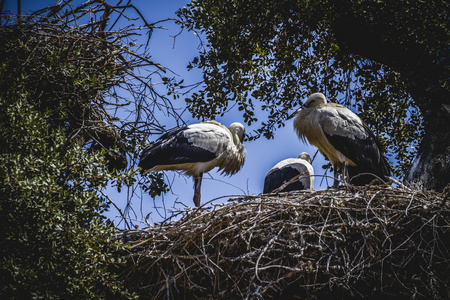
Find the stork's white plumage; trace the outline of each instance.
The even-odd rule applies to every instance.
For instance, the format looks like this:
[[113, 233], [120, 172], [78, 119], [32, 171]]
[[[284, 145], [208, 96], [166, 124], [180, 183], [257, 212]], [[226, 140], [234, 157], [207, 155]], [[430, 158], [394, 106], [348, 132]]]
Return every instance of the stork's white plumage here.
[[314, 174], [311, 157], [308, 153], [304, 152], [300, 154], [298, 158], [289, 158], [281, 161], [272, 168], [265, 177], [263, 193], [268, 193], [280, 188], [287, 183], [291, 181], [294, 177], [299, 177], [295, 181], [289, 184], [280, 190], [280, 192], [287, 192], [297, 190], [313, 189], [314, 179]]
[[384, 180], [391, 175], [391, 169], [389, 164], [381, 151], [380, 145], [374, 134], [368, 127], [359, 117], [344, 106], [333, 103], [327, 103], [325, 96], [321, 93], [315, 93], [309, 96], [303, 107], [298, 110], [294, 121], [294, 127], [300, 139], [304, 142], [308, 142], [318, 148], [321, 153], [329, 159], [333, 166], [334, 170], [334, 182], [333, 187], [337, 187], [339, 183], [337, 169], [341, 170], [343, 182], [347, 182], [346, 175], [347, 168], [351, 184], [362, 185], [367, 184], [377, 178]]
[[200, 192], [203, 173], [207, 172], [216, 167], [222, 170], [222, 174], [232, 175], [239, 171], [243, 165], [245, 160], [245, 149], [243, 144], [243, 140], [245, 136], [245, 129], [243, 125], [237, 122], [230, 125], [229, 129], [214, 120], [190, 125], [180, 128], [174, 128], [163, 135], [153, 144], [148, 147], [142, 152], [139, 164], [144, 174], [151, 171], [172, 170], [183, 170], [186, 174], [194, 177], [194, 202], [197, 207], [200, 205]]

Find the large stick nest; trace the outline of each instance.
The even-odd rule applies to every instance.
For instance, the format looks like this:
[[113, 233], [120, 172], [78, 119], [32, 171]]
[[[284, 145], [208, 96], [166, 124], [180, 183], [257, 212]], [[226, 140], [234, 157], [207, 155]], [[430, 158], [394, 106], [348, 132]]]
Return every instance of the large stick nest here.
[[122, 232], [122, 237], [131, 247], [123, 277], [128, 287], [145, 298], [162, 299], [198, 298], [239, 299], [336, 299], [378, 297], [401, 299], [445, 299], [450, 293], [448, 272], [450, 263], [449, 206], [443, 194], [413, 191], [404, 187], [372, 186], [363, 188], [315, 191], [249, 196], [230, 200], [227, 204], [217, 205], [184, 211], [181, 219], [151, 226], [145, 229]]

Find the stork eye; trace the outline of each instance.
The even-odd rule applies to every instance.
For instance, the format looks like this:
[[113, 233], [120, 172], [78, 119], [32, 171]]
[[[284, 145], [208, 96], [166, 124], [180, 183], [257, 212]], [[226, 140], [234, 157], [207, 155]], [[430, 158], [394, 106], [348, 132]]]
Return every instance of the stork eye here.
[[314, 100], [310, 100], [312, 101], [307, 101], [304, 105], [305, 109], [306, 108], [312, 107], [311, 106], [314, 102]]

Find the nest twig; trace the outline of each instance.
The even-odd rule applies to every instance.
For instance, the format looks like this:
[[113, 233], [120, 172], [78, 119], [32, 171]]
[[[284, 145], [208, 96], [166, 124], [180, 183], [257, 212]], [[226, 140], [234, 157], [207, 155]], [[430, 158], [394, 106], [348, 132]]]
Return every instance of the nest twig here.
[[450, 260], [449, 251], [449, 204], [442, 205], [442, 195], [430, 192], [417, 192], [404, 187], [370, 186], [352, 191], [346, 190], [305, 191], [299, 192], [250, 196], [230, 200], [228, 204], [193, 210], [184, 211], [180, 220], [155, 225], [143, 230], [124, 231], [121, 236], [131, 248], [123, 278], [129, 287], [144, 297], [154, 299], [206, 298], [227, 299], [261, 299], [276, 298], [337, 299], [370, 297], [401, 298], [445, 299], [450, 292], [448, 274]]

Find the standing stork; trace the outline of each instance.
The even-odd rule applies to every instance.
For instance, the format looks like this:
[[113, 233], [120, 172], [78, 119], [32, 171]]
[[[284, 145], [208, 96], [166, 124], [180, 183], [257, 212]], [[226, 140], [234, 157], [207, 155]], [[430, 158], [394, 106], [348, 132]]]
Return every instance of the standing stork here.
[[281, 161], [274, 166], [268, 173], [265, 178], [263, 193], [269, 193], [279, 188], [285, 184], [291, 181], [294, 177], [298, 177], [297, 180], [284, 187], [280, 192], [287, 192], [297, 190], [313, 189], [314, 177], [314, 172], [311, 164], [312, 162], [311, 156], [307, 153], [303, 151], [298, 158], [289, 158]]
[[321, 153], [329, 159], [333, 166], [334, 172], [334, 182], [333, 187], [335, 188], [339, 185], [337, 169], [340, 169], [342, 173], [342, 180], [347, 183], [346, 172], [347, 168], [351, 183], [357, 185], [362, 185], [367, 184], [377, 178], [385, 180], [390, 176], [391, 172], [390, 166], [383, 154], [379, 143], [374, 134], [362, 120], [354, 113], [345, 107], [334, 103], [327, 103], [325, 96], [321, 93], [315, 93], [310, 95], [304, 105], [296, 112], [296, 116], [294, 122], [294, 127], [300, 139], [306, 143], [307, 141], [318, 148]]
[[216, 167], [222, 170], [222, 174], [232, 175], [239, 171], [243, 165], [245, 160], [245, 149], [243, 144], [243, 140], [245, 136], [245, 129], [243, 125], [237, 122], [231, 124], [229, 128], [215, 121], [209, 121], [190, 125], [184, 127], [171, 129], [163, 135], [153, 144], [144, 149], [141, 155], [139, 165], [145, 174], [150, 171], [173, 170], [181, 170], [194, 178], [194, 196], [193, 200], [196, 206], [200, 206], [200, 193], [203, 173], [207, 172]]

